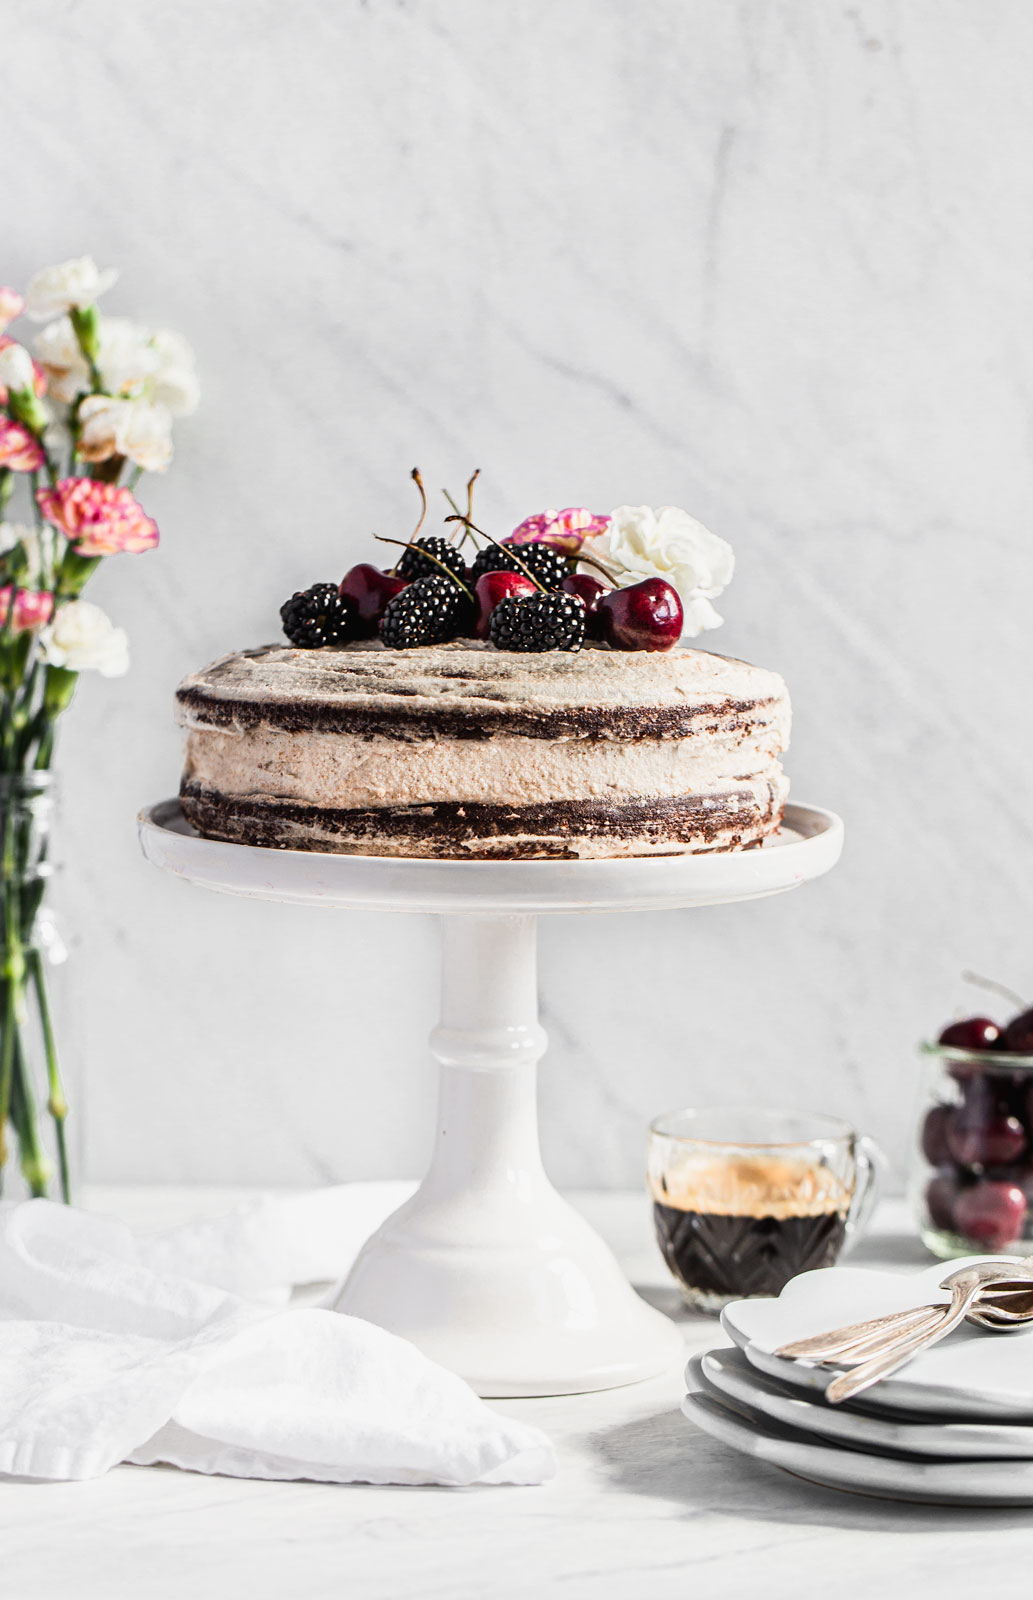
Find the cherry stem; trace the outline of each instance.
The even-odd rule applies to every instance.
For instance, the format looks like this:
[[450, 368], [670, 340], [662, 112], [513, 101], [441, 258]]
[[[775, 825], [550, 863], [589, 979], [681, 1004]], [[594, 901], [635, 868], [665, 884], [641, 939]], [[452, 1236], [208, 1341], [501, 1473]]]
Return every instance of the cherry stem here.
[[[455, 500], [446, 488], [441, 491], [455, 514], [453, 518], [446, 518], [446, 521], [458, 521], [464, 524], [462, 535], [459, 539], [457, 548], [461, 548], [470, 534], [472, 514], [473, 487], [480, 474], [480, 469], [476, 469], [466, 484], [467, 494], [467, 512], [464, 516]], [[454, 530], [451, 542], [455, 542], [454, 533], [459, 530]]]
[[[411, 548], [418, 535], [427, 515], [428, 507], [426, 493], [419, 468], [413, 468], [410, 475], [412, 479], [416, 484], [421, 498], [421, 513], [415, 529], [408, 542], [385, 539], [381, 541], [397, 544], [405, 544], [406, 548]], [[398, 561], [390, 571], [390, 576], [397, 576]]]
[[1028, 1002], [1019, 997], [1014, 991], [994, 980], [965, 969], [962, 973], [963, 981], [999, 994], [1007, 999], [1021, 1011], [1029, 1009]]
[[[475, 601], [475, 596], [466, 584], [452, 572], [450, 568], [430, 551], [425, 549], [420, 549], [419, 554], [425, 557], [440, 569], [471, 601]], [[412, 549], [416, 548], [412, 540], [408, 542], [394, 539], [379, 535], [373, 535], [378, 541], [394, 545], [399, 545], [406, 549]]]
[[515, 552], [517, 548], [511, 545], [504, 545], [489, 534], [475, 525], [469, 517], [457, 516], [446, 518], [446, 522], [459, 520], [465, 523], [469, 531], [486, 539], [493, 545], [503, 551], [515, 560], [521, 572], [531, 580], [539, 591], [546, 594], [551, 593]]
[[612, 573], [595, 557], [586, 555], [583, 549], [577, 555], [576, 559], [579, 564], [583, 563], [594, 568], [605, 577], [614, 589], [619, 588]]

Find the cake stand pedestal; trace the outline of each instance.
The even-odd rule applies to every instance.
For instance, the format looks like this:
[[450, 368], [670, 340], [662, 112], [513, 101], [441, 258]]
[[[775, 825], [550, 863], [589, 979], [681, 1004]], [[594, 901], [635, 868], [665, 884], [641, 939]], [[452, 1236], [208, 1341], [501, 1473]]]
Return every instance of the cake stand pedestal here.
[[431, 1166], [418, 1191], [366, 1242], [345, 1283], [335, 1307], [401, 1334], [487, 1397], [549, 1395], [605, 1389], [652, 1376], [680, 1359], [682, 1347], [675, 1325], [635, 1295], [605, 1244], [551, 1185], [541, 1165], [536, 1118], [536, 1068], [547, 1042], [537, 1017], [536, 920], [538, 914], [692, 907], [752, 899], [784, 891], [829, 871], [840, 855], [843, 825], [831, 812], [791, 805], [782, 832], [762, 848], [741, 853], [593, 861], [471, 862], [348, 856], [251, 847], [204, 839], [188, 827], [176, 801], [166, 801], [140, 814], [141, 843], [148, 860], [192, 883], [236, 895], [346, 908], [438, 913], [443, 923], [442, 1014], [429, 1042], [440, 1069], [438, 1128]]

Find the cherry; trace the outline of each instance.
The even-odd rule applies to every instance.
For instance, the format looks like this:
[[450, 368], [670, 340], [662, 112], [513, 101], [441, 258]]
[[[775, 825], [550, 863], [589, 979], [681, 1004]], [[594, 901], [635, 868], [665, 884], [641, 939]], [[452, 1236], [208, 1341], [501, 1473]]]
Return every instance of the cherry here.
[[1033, 1055], [1033, 1008], [1014, 1017], [1006, 1026], [1000, 1048], [1018, 1054]]
[[930, 1220], [936, 1228], [946, 1231], [952, 1231], [954, 1224], [954, 1214], [956, 1202], [961, 1191], [961, 1184], [955, 1172], [941, 1172], [929, 1181], [925, 1193], [926, 1206]]
[[934, 1105], [928, 1112], [923, 1125], [921, 1137], [922, 1152], [930, 1166], [939, 1167], [951, 1159], [947, 1141], [947, 1130], [953, 1109], [944, 1105]]
[[1005, 1165], [1019, 1159], [1026, 1149], [1027, 1135], [1022, 1123], [1008, 1111], [1007, 1105], [1001, 1101], [991, 1080], [986, 1077], [977, 1077], [967, 1083], [963, 1103], [953, 1110], [945, 1126], [945, 1141], [951, 1157], [962, 1166], [976, 1166]]
[[607, 593], [606, 587], [595, 578], [586, 573], [576, 572], [564, 577], [560, 586], [563, 592], [579, 596], [585, 602], [586, 612], [586, 638], [597, 640], [601, 638], [601, 621], [598, 608], [598, 604], [602, 596]]
[[503, 570], [493, 570], [483, 574], [477, 581], [474, 592], [477, 606], [477, 613], [473, 628], [473, 634], [477, 639], [488, 640], [491, 614], [499, 602], [505, 598], [532, 595], [539, 592], [537, 585], [525, 573]]
[[406, 587], [409, 580], [395, 576], [368, 563], [360, 563], [347, 571], [339, 587], [340, 596], [353, 600], [358, 620], [357, 638], [371, 638], [377, 635], [380, 620], [389, 601]]
[[614, 649], [632, 651], [644, 650], [663, 651], [673, 648], [681, 636], [683, 625], [683, 608], [677, 591], [662, 578], [654, 577], [627, 587], [607, 591], [596, 601], [601, 638]]
[[1001, 1031], [996, 1023], [986, 1017], [973, 1017], [950, 1024], [939, 1035], [938, 1044], [952, 1048], [980, 1052], [990, 1051], [1000, 1048]]
[[1019, 1237], [1027, 1212], [1026, 1198], [1021, 1188], [1008, 1181], [985, 1179], [959, 1193], [954, 1206], [953, 1218], [956, 1231], [973, 1242], [991, 1251], [998, 1251]]

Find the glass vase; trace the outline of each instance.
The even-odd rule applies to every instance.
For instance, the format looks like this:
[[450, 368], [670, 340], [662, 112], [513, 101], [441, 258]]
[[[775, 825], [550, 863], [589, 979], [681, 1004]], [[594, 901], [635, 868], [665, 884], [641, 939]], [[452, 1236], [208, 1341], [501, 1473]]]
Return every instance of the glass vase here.
[[30, 1195], [70, 1197], [68, 1149], [66, 1133], [67, 1106], [62, 1083], [50, 996], [51, 970], [65, 955], [45, 900], [53, 868], [51, 854], [55, 791], [53, 775], [48, 771], [0, 775], [0, 1178], [8, 1187], [12, 1170], [19, 1170]]
[[963, 1050], [928, 1043], [921, 1048], [926, 1068], [909, 1189], [922, 1239], [930, 1250], [943, 1259], [978, 1253], [1027, 1255], [1033, 1252], [1033, 1057]]

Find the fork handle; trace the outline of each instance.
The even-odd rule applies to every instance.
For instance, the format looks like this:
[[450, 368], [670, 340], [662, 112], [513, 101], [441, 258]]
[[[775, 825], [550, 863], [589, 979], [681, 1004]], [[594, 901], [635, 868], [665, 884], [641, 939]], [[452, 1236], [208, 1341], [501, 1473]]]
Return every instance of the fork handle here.
[[834, 1330], [828, 1333], [791, 1342], [777, 1348], [774, 1353], [779, 1357], [820, 1360], [839, 1355], [853, 1349], [862, 1347], [886, 1333], [901, 1334], [915, 1330], [934, 1311], [943, 1307], [930, 1304], [888, 1314]]
[[953, 1290], [951, 1303], [937, 1324], [887, 1353], [873, 1359], [834, 1379], [825, 1391], [825, 1399], [832, 1404], [838, 1404], [857, 1395], [904, 1366], [918, 1352], [929, 1347], [943, 1338], [962, 1322], [979, 1292], [980, 1284], [974, 1283], [967, 1286], [958, 1286]]

